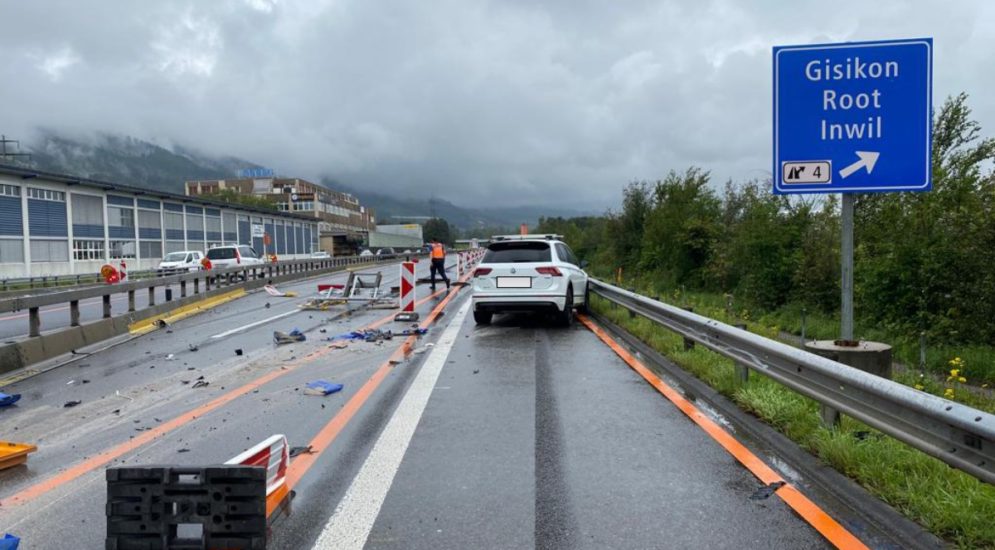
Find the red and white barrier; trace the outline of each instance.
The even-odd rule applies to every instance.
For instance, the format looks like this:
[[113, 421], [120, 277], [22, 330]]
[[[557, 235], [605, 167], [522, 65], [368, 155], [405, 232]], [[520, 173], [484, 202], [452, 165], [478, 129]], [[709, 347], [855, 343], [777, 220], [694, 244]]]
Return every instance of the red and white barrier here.
[[414, 312], [415, 298], [415, 266], [414, 262], [402, 262], [400, 268], [400, 308], [402, 312]]
[[267, 471], [267, 518], [282, 503], [289, 493], [289, 489], [286, 483], [286, 474], [289, 463], [289, 447], [286, 437], [280, 433], [272, 436], [255, 446], [238, 455], [224, 464], [231, 465], [240, 465], [264, 467]]

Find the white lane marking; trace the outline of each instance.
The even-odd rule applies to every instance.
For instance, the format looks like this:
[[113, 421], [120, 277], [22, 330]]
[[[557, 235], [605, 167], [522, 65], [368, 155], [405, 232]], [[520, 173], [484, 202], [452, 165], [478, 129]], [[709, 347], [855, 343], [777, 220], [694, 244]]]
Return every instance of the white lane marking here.
[[247, 330], [266, 323], [300, 312], [302, 310], [296, 309], [280, 314], [255, 322], [220, 333], [212, 336], [215, 339], [223, 338], [230, 335]]
[[313, 550], [335, 549], [340, 550], [352, 549], [361, 550], [365, 544], [426, 406], [471, 305], [469, 300], [457, 313], [436, 344], [386, 426], [368, 457], [318, 538]]

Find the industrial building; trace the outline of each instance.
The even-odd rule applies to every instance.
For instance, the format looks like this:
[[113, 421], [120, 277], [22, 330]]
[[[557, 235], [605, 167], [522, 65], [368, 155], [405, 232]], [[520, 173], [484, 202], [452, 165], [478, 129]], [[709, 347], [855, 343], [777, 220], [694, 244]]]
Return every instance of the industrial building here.
[[288, 259], [305, 257], [318, 247], [318, 224], [313, 215], [274, 211], [224, 203], [130, 186], [4, 165], [0, 165], [0, 278], [98, 272], [104, 263], [124, 260], [131, 270], [155, 268], [165, 253], [182, 250], [204, 250], [220, 244], [245, 244], [253, 247], [257, 253]]
[[274, 202], [281, 211], [317, 218], [320, 237], [319, 248], [333, 255], [342, 255], [356, 253], [360, 245], [368, 241], [368, 235], [376, 229], [376, 221], [373, 211], [361, 205], [355, 197], [347, 193], [338, 192], [299, 178], [263, 177], [244, 177], [234, 179], [189, 181], [185, 183], [185, 193], [191, 197], [228, 190], [241, 194], [267, 198]]

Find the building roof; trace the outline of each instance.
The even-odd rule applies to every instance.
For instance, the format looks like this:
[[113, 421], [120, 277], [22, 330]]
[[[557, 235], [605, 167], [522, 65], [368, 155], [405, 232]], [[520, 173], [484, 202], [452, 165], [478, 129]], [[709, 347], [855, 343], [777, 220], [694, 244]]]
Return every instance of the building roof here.
[[102, 189], [106, 191], [117, 191], [180, 202], [225, 208], [232, 208], [242, 211], [302, 220], [314, 223], [317, 218], [275, 210], [263, 209], [234, 203], [198, 198], [192, 196], [170, 193], [156, 190], [63, 174], [49, 172], [3, 164], [0, 164], [0, 175], [16, 176], [23, 180], [40, 179], [62, 183], [70, 186], [77, 185]]

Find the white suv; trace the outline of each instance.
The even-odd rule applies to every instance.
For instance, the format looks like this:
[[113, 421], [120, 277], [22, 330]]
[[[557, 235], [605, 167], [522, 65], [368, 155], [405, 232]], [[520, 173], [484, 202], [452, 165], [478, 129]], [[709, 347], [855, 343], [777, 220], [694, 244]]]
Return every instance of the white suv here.
[[472, 296], [474, 319], [479, 324], [489, 324], [495, 312], [545, 311], [554, 313], [560, 325], [568, 326], [572, 323], [574, 307], [584, 310], [588, 303], [588, 276], [583, 269], [587, 262], [580, 262], [559, 235], [526, 235], [494, 237], [478, 267], [474, 270]]
[[246, 245], [228, 245], [226, 246], [220, 246], [209, 249], [206, 256], [212, 264], [212, 268], [231, 267], [235, 266], [240, 267], [258, 265], [265, 263], [252, 248]]

